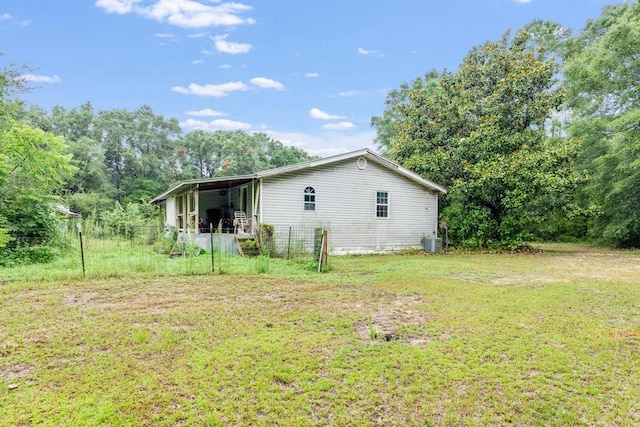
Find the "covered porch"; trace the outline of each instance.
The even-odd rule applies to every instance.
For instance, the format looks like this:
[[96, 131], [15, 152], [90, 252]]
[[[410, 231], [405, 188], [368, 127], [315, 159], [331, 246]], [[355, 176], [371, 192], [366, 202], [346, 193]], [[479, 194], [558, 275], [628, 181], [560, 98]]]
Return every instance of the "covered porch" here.
[[151, 201], [161, 206], [167, 227], [174, 227], [180, 235], [192, 236], [206, 248], [211, 246], [209, 233], [236, 235], [243, 238], [254, 237], [258, 231], [259, 216], [260, 182], [253, 176], [241, 177], [235, 176], [228, 178], [217, 178], [185, 181], [175, 186]]

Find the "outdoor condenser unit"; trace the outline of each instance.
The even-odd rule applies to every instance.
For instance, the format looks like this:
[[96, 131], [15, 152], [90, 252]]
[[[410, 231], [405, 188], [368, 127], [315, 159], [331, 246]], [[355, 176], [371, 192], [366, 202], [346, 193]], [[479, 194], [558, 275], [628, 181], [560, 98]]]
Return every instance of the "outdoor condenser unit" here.
[[435, 253], [440, 252], [442, 248], [442, 239], [440, 238], [427, 238], [425, 239], [424, 240], [424, 249], [426, 252]]

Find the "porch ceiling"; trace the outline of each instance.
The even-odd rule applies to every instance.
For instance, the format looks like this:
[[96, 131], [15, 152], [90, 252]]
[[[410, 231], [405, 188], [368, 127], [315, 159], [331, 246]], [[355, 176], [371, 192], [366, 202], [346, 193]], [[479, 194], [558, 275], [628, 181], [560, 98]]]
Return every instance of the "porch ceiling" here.
[[187, 191], [198, 189], [202, 191], [213, 190], [218, 190], [229, 189], [243, 184], [250, 183], [254, 177], [252, 176], [234, 176], [226, 178], [224, 177], [219, 178], [205, 179], [184, 181], [177, 184], [165, 192], [150, 201], [150, 203], [159, 203], [163, 201], [168, 197], [183, 193]]
[[211, 190], [217, 190], [228, 189], [251, 182], [251, 179], [231, 179], [223, 181], [204, 183], [200, 183], [197, 188], [202, 191]]

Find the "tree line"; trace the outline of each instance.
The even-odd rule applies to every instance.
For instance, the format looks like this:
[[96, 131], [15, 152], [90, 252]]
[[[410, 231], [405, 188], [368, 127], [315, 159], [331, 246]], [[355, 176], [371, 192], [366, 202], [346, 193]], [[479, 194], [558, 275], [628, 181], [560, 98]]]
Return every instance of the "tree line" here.
[[63, 137], [72, 156], [71, 164], [77, 168], [77, 173], [65, 183], [62, 194], [71, 209], [85, 215], [96, 209], [105, 210], [116, 201], [123, 203], [143, 203], [163, 191], [172, 183], [182, 180], [246, 174], [308, 160], [312, 158], [307, 152], [294, 147], [288, 147], [262, 133], [249, 134], [243, 131], [222, 131], [208, 132], [197, 130], [184, 134], [177, 120], [154, 113], [150, 106], [145, 105], [133, 111], [121, 110], [109, 110], [96, 112], [88, 101], [79, 107], [68, 110], [60, 106], [54, 107], [50, 114], [37, 106], [28, 106], [22, 110], [19, 120], [43, 131]]
[[447, 187], [449, 191], [441, 205], [441, 227], [446, 227], [454, 242], [471, 247], [518, 248], [533, 238], [556, 239], [588, 239], [620, 247], [640, 247], [640, 1], [604, 7], [599, 18], [589, 21], [577, 35], [555, 23], [537, 20], [514, 33], [508, 32], [501, 38], [472, 48], [457, 71], [432, 71], [390, 92], [383, 115], [372, 118], [371, 124], [377, 131], [377, 144], [392, 158], [407, 167]]

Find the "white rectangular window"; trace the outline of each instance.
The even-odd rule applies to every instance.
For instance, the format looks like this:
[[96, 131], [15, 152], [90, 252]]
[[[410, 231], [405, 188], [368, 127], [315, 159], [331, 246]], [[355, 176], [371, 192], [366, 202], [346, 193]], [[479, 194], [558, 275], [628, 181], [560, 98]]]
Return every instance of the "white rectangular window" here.
[[377, 192], [376, 199], [376, 218], [387, 218], [389, 214], [389, 196], [388, 192]]

